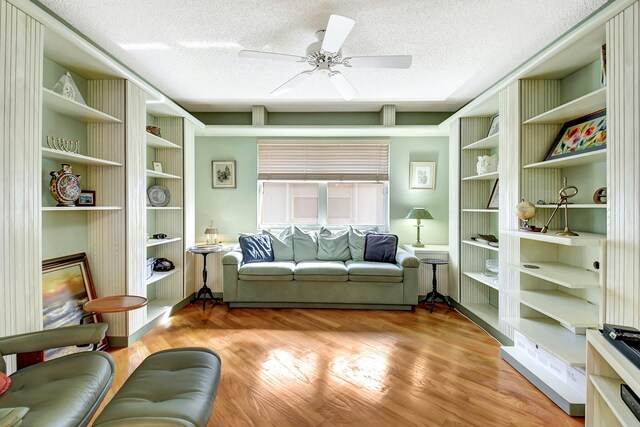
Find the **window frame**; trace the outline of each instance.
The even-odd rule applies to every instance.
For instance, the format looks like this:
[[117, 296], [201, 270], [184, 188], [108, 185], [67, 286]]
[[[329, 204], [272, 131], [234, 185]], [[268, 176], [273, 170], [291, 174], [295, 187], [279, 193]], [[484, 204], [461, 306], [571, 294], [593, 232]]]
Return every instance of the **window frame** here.
[[[293, 180], [257, 180], [257, 195], [258, 199], [257, 208], [257, 230], [280, 230], [288, 227], [292, 224], [261, 224], [263, 204], [264, 204], [263, 195], [263, 183], [270, 182], [299, 183], [316, 183], [319, 185], [318, 192], [318, 224], [296, 224], [294, 225], [304, 230], [318, 230], [322, 227], [330, 229], [343, 229], [351, 225], [356, 228], [365, 228], [378, 227], [381, 232], [388, 232], [390, 225], [390, 216], [389, 218], [390, 206], [389, 181], [349, 181], [329, 180], [325, 181]], [[328, 184], [337, 182], [353, 184], [362, 183], [382, 183], [384, 199], [383, 208], [383, 216], [384, 224], [327, 224], [327, 212], [329, 199], [328, 194]]]

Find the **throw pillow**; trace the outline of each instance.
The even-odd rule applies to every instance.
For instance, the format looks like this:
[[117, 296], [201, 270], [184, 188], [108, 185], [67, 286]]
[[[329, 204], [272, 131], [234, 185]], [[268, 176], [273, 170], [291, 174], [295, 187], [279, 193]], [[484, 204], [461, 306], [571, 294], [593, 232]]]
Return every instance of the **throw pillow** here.
[[8, 389], [11, 384], [11, 380], [9, 376], [2, 372], [0, 372], [0, 395], [1, 395], [8, 390]]
[[265, 235], [247, 235], [239, 237], [239, 242], [243, 257], [243, 263], [266, 262], [274, 261], [274, 257], [272, 245], [270, 236]]
[[368, 261], [390, 263], [396, 263], [396, 256], [398, 240], [398, 236], [391, 234], [377, 234], [371, 233], [366, 236], [365, 240], [364, 261]]
[[378, 233], [378, 227], [374, 227], [364, 230], [359, 230], [354, 228], [350, 226], [349, 231], [349, 246], [351, 257], [354, 261], [363, 261], [364, 257], [365, 239], [367, 234], [372, 233]]
[[317, 235], [314, 231], [306, 232], [297, 227], [294, 227], [293, 236], [294, 262], [299, 262], [312, 260], [316, 260], [317, 248]]
[[263, 230], [262, 233], [269, 236], [272, 240], [272, 243], [275, 261], [291, 261], [294, 259], [293, 244], [293, 234], [292, 227], [290, 226], [278, 234], [273, 233], [267, 230]]
[[349, 246], [349, 235], [347, 229], [334, 232], [322, 226], [318, 236], [318, 246], [317, 259], [331, 261], [346, 261], [352, 258], [351, 257]]

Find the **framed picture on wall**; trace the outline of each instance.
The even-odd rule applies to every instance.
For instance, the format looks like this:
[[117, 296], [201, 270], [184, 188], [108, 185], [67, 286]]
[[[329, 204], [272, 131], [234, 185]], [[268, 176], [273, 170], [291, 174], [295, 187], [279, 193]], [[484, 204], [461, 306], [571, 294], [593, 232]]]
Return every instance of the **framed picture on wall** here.
[[212, 161], [212, 184], [213, 188], [236, 188], [236, 161]]
[[[85, 253], [76, 254], [43, 261], [43, 272], [42, 276], [43, 288], [43, 329], [55, 329], [67, 326], [78, 325], [84, 317], [84, 323], [102, 322], [99, 314], [90, 315], [83, 310], [83, 305], [90, 300], [95, 299], [96, 295], [87, 257]], [[81, 347], [74, 346], [47, 350], [44, 355], [46, 360], [77, 352], [91, 350], [92, 346]], [[108, 344], [106, 338], [99, 344], [98, 349], [106, 348]]]
[[410, 189], [435, 189], [435, 178], [436, 162], [410, 162]]

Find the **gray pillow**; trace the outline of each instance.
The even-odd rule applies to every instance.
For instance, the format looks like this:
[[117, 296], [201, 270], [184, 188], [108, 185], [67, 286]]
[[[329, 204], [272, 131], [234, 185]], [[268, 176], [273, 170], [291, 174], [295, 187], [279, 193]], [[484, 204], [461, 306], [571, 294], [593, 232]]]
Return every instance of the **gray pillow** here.
[[267, 230], [263, 230], [262, 233], [271, 237], [275, 261], [291, 261], [294, 259], [293, 240], [293, 231], [291, 225], [278, 234], [273, 233]]
[[317, 259], [322, 260], [334, 261], [332, 260], [345, 261], [351, 259], [351, 255], [349, 247], [349, 234], [347, 229], [334, 232], [322, 226], [318, 236], [318, 246]]
[[306, 232], [294, 226], [293, 239], [294, 261], [297, 262], [303, 261], [316, 260], [317, 248], [317, 236], [315, 232]]
[[351, 225], [349, 228], [349, 246], [351, 257], [354, 261], [364, 261], [364, 252], [366, 235], [370, 233], [378, 233], [378, 227], [372, 227], [368, 229], [364, 230], [360, 230], [353, 228]]

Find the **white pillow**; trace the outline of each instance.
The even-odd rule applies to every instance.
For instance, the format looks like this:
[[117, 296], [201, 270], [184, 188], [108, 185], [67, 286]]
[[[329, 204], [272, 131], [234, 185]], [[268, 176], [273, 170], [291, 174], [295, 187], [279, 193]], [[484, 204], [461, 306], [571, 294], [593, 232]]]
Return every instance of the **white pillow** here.
[[263, 230], [262, 233], [269, 236], [271, 238], [275, 261], [293, 261], [294, 257], [293, 242], [293, 231], [291, 225], [278, 234], [273, 233], [268, 230]]
[[372, 233], [378, 233], [378, 227], [376, 226], [370, 228], [365, 230], [360, 230], [353, 228], [351, 225], [349, 228], [349, 246], [351, 257], [354, 261], [364, 261], [364, 249], [365, 245], [366, 235]]

